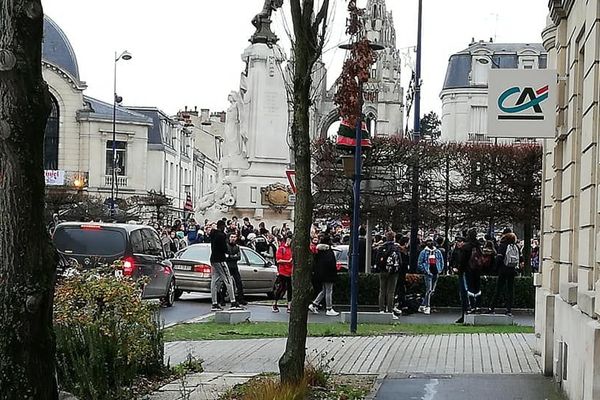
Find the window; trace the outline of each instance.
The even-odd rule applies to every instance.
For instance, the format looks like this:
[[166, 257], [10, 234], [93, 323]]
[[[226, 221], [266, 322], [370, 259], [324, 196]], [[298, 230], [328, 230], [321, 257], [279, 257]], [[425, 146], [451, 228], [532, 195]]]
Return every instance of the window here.
[[[488, 81], [488, 74], [492, 64], [486, 55], [480, 55], [474, 54], [472, 58], [472, 62], [471, 85], [487, 85]], [[482, 59], [488, 61], [488, 63], [482, 63], [478, 61]]]
[[124, 254], [126, 241], [123, 233], [119, 230], [106, 229], [100, 228], [94, 229], [90, 229], [75, 227], [65, 227], [57, 229], [53, 238], [54, 243], [57, 249], [62, 253], [73, 255], [102, 256], [118, 256]]
[[175, 177], [174, 176], [175, 172], [174, 165], [173, 163], [170, 163], [170, 186], [169, 186], [172, 191], [174, 188]]
[[156, 233], [149, 229], [141, 230], [142, 234], [143, 244], [143, 253], [147, 255], [162, 256], [162, 245]]
[[241, 249], [244, 254], [247, 260], [249, 265], [255, 265], [264, 266], [265, 264], [265, 260], [256, 253], [254, 251], [246, 249]]
[[[125, 176], [127, 171], [126, 170], [126, 157], [127, 143], [123, 141], [116, 141], [115, 144], [116, 153], [115, 168], [116, 175], [121, 176]], [[113, 175], [112, 167], [113, 163], [112, 151], [113, 141], [107, 141], [106, 146], [106, 175]]]
[[169, 162], [167, 161], [165, 161], [164, 174], [164, 189], [168, 188], [169, 182]]
[[130, 237], [133, 253], [143, 253], [143, 242], [142, 237], [141, 230], [136, 230], [131, 233]]
[[44, 170], [58, 170], [58, 155], [59, 133], [59, 110], [57, 102], [53, 95], [51, 97], [51, 112], [48, 118], [45, 130], [43, 155], [44, 159]]
[[474, 106], [471, 108], [470, 125], [470, 134], [475, 135], [485, 135], [487, 132], [487, 106]]

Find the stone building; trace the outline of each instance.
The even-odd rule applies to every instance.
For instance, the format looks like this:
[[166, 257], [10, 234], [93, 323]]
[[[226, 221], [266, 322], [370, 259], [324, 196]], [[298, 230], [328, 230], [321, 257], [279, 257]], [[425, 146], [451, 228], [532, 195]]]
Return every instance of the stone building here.
[[[374, 135], [390, 135], [403, 133], [404, 105], [404, 93], [401, 83], [401, 55], [396, 46], [396, 32], [392, 12], [387, 10], [385, 0], [368, 0], [363, 17], [364, 34], [371, 42], [384, 46], [383, 50], [376, 52], [377, 60], [372, 69], [370, 80], [364, 84], [365, 102], [363, 110], [369, 130]], [[327, 72], [324, 64], [320, 62], [315, 66], [313, 78], [317, 95], [311, 118], [311, 134], [313, 138], [320, 137], [326, 137], [332, 125], [339, 121], [339, 114], [333, 102], [336, 86], [328, 88], [326, 77]]]
[[547, 27], [542, 34], [544, 46], [548, 52], [548, 67], [558, 69], [558, 96], [556, 138], [545, 142], [542, 222], [542, 250], [543, 262], [540, 275], [536, 276], [536, 331], [545, 374], [554, 376], [571, 400], [600, 400], [600, 325], [597, 319], [600, 312], [600, 302], [595, 302], [600, 288], [600, 234], [598, 193], [599, 169], [598, 139], [600, 134], [599, 116], [600, 46], [600, 0], [554, 0], [549, 2], [550, 16]]
[[490, 69], [495, 68], [530, 69], [545, 69], [547, 64], [547, 54], [541, 44], [533, 43], [497, 43], [481, 41], [474, 41], [465, 49], [452, 55], [449, 60], [444, 83], [440, 96], [442, 102], [441, 129], [441, 139], [445, 141], [460, 142], [486, 142], [490, 140], [487, 135], [488, 75]]

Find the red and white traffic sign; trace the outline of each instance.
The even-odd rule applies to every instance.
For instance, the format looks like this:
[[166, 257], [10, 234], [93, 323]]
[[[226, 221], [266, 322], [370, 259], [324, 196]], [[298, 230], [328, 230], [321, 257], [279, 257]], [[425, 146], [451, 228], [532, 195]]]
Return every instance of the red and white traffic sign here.
[[286, 173], [288, 180], [289, 183], [293, 193], [296, 194], [297, 192], [297, 188], [295, 182], [296, 177], [296, 173], [295, 170], [287, 170]]

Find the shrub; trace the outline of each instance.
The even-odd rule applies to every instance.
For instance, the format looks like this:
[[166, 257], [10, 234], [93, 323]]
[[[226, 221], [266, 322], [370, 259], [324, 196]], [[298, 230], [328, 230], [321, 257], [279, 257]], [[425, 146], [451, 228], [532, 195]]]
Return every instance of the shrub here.
[[[432, 301], [432, 307], [460, 307], [460, 299], [458, 291], [458, 275], [440, 275]], [[525, 276], [515, 278], [513, 308], [535, 308], [535, 290], [532, 277]], [[379, 279], [378, 274], [359, 274], [359, 283], [358, 304], [363, 305], [378, 305]], [[337, 283], [334, 287], [334, 302], [338, 304], [349, 304], [350, 298], [350, 287], [349, 274], [339, 274]], [[497, 276], [483, 276], [481, 280], [482, 300], [485, 306], [489, 305], [496, 288]], [[423, 294], [425, 290], [423, 275], [409, 274], [407, 278], [407, 294]]]
[[141, 375], [150, 377], [163, 372], [163, 339], [158, 318], [158, 305], [141, 300], [142, 284], [127, 278], [118, 278], [110, 274], [102, 274], [97, 271], [88, 271], [63, 279], [57, 286], [55, 294], [54, 317], [57, 351], [57, 370], [60, 387], [82, 398], [94, 400], [131, 398], [127, 388]]

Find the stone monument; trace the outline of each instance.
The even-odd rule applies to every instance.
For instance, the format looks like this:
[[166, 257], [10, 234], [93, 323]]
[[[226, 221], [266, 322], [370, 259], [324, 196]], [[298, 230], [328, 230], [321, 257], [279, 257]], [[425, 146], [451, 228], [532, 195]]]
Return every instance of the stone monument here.
[[217, 189], [203, 198], [198, 210], [208, 218], [220, 218], [230, 215], [245, 216], [275, 224], [284, 221], [291, 221], [293, 214], [292, 193], [287, 180], [286, 171], [290, 166], [289, 121], [288, 96], [286, 90], [282, 65], [286, 60], [284, 52], [277, 44], [278, 38], [270, 29], [272, 12], [281, 7], [283, 0], [265, 0], [263, 10], [253, 18], [252, 23], [257, 30], [250, 39], [251, 45], [243, 52], [242, 59], [246, 66], [241, 75], [239, 90], [230, 93], [229, 98], [230, 106], [227, 111], [224, 138], [223, 157], [221, 161]]

